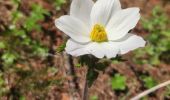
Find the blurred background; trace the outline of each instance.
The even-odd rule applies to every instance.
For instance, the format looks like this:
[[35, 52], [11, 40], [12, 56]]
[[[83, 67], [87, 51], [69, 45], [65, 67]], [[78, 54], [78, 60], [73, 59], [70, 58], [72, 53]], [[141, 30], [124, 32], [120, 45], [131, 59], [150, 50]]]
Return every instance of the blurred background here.
[[[66, 54], [62, 52], [66, 38], [65, 34], [64, 34], [55, 27], [54, 22], [55, 19], [63, 15], [68, 14], [69, 10], [70, 2], [69, 0], [0, 0], [0, 100], [69, 100], [74, 97], [80, 98], [83, 89], [84, 77], [87, 69], [76, 58], [72, 58], [74, 65], [74, 70], [71, 72], [69, 66], [67, 66], [68, 58]], [[170, 0], [120, 0], [122, 4], [122, 8], [133, 7], [140, 7], [141, 11], [142, 17], [136, 28], [132, 31], [145, 38], [147, 42], [147, 47], [138, 49], [123, 56], [126, 61], [121, 61], [111, 60], [111, 63], [106, 68], [102, 69], [104, 71], [98, 71], [98, 78], [94, 82], [94, 83], [89, 89], [89, 100], [127, 100], [141, 92], [154, 86], [170, 79]], [[143, 100], [170, 100], [170, 86], [165, 88], [162, 88], [142, 99]]]

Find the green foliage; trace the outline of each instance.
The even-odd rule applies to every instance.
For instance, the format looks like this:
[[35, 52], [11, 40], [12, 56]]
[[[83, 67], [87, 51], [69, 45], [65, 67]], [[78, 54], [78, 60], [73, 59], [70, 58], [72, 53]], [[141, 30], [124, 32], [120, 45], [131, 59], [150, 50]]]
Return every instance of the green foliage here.
[[28, 30], [26, 31], [30, 31], [34, 29], [39, 30], [40, 30], [40, 25], [36, 23], [39, 21], [44, 19], [44, 15], [49, 15], [48, 11], [42, 8], [42, 6], [35, 4], [33, 4], [32, 7], [32, 12], [31, 12], [29, 17], [25, 20], [24, 27], [26, 29]]
[[3, 76], [1, 72], [0, 73], [0, 88], [3, 84], [4, 85], [5, 82], [2, 76]]
[[25, 100], [27, 99], [23, 96], [21, 96], [20, 95], [19, 100]]
[[165, 97], [170, 98], [170, 84], [169, 86], [168, 84], [167, 89], [165, 93]]
[[7, 89], [5, 87], [5, 80], [4, 80], [2, 72], [0, 70], [0, 98], [5, 92], [6, 94]]
[[5, 53], [2, 55], [2, 60], [4, 61], [4, 65], [10, 65], [14, 63], [14, 62], [17, 58], [18, 57], [14, 54], [9, 52]]
[[16, 24], [18, 20], [24, 16], [20, 11], [14, 11], [12, 14], [12, 18], [13, 24]]
[[[48, 67], [52, 65], [50, 63], [45, 64], [39, 68], [34, 68], [38, 66], [38, 64], [36, 62], [37, 58], [39, 62], [40, 61], [43, 61], [40, 63], [48, 62], [48, 57], [46, 57], [49, 51], [48, 47], [44, 45], [41, 41], [41, 37], [36, 38], [34, 35], [41, 36], [45, 36], [45, 32], [46, 30], [49, 31], [40, 25], [46, 21], [46, 18], [51, 16], [49, 11], [37, 3], [29, 2], [33, 4], [31, 4], [25, 5], [27, 10], [28, 7], [28, 12], [25, 12], [25, 9], [22, 8], [22, 5], [21, 0], [9, 0], [9, 10], [8, 15], [10, 18], [10, 22], [6, 25], [4, 30], [0, 30], [1, 31], [0, 38], [0, 92], [0, 99], [2, 99], [1, 97], [6, 96], [8, 95], [10, 99], [23, 100], [25, 100], [27, 96], [26, 97], [25, 93], [29, 92], [39, 96], [43, 98], [47, 95], [47, 91], [54, 85], [60, 85], [63, 79], [57, 79], [51, 76], [53, 76], [57, 74], [59, 70], [55, 67]], [[59, 0], [52, 0], [51, 3], [52, 4], [56, 3], [56, 7], [60, 7], [64, 2], [63, 2]], [[61, 51], [65, 48], [65, 44], [61, 47], [60, 51]], [[7, 85], [5, 80], [11, 81]], [[34, 61], [30, 62], [28, 61], [30, 60], [35, 60], [35, 62]], [[44, 32], [42, 32], [43, 28], [45, 31]], [[5, 79], [9, 77], [11, 78], [9, 79]], [[2, 69], [3, 72], [1, 72]], [[45, 57], [47, 58], [42, 58]], [[13, 87], [8, 87], [11, 86]]]
[[148, 97], [146, 96], [144, 97], [142, 97], [141, 100], [148, 100]]
[[[17, 50], [20, 48], [27, 47], [28, 50], [29, 48], [29, 55], [31, 56], [35, 55], [38, 56], [38, 55], [42, 56], [48, 53], [48, 48], [44, 46], [39, 42], [41, 41], [33, 40], [31, 39], [30, 34], [33, 31], [41, 31], [41, 25], [37, 22], [44, 20], [46, 14], [48, 17], [49, 13], [49, 12], [41, 6], [36, 4], [32, 4], [31, 9], [29, 16], [23, 15], [25, 14], [16, 9], [12, 14], [12, 25], [10, 25], [8, 29], [2, 33], [4, 39], [1, 43], [0, 41], [0, 49], [3, 49], [3, 53], [1, 57], [1, 58], [3, 61], [4, 66], [9, 66], [15, 63], [14, 61], [17, 60], [21, 59], [20, 55], [19, 53], [23, 50]], [[20, 4], [20, 0], [14, 0], [14, 4], [18, 5]], [[21, 21], [19, 20], [23, 20], [23, 22], [19, 24], [17, 23]], [[20, 6], [16, 6], [18, 7]]]
[[21, 0], [13, 0], [13, 2], [17, 4], [21, 2]]
[[[149, 34], [146, 38], [145, 41], [146, 39], [148, 43], [146, 47], [142, 49], [138, 49], [135, 54], [135, 58], [133, 60], [140, 64], [145, 64], [158, 65], [160, 62], [160, 56], [164, 56], [164, 54], [163, 53], [170, 50], [170, 30], [168, 29], [169, 21], [167, 15], [162, 11], [160, 7], [155, 7], [152, 12], [152, 17], [151, 19], [147, 19], [143, 18], [142, 21], [143, 28], [149, 32]], [[167, 56], [166, 54], [165, 56]]]
[[152, 77], [148, 76], [141, 76], [140, 78], [143, 80], [145, 88], [146, 87], [147, 88], [151, 88], [155, 86], [156, 84], [157, 86], [157, 83]]
[[[120, 61], [126, 61], [119, 56], [117, 56], [117, 57], [110, 60], [103, 58], [104, 59], [99, 59], [91, 55], [83, 55], [85, 56], [81, 56], [79, 60], [79, 63], [81, 66], [86, 65], [88, 68], [88, 72], [86, 76], [88, 83], [88, 85], [90, 88], [93, 83], [97, 78], [99, 74], [99, 71], [103, 71], [112, 63], [118, 63]], [[79, 65], [78, 66], [79, 68]]]
[[36, 44], [35, 42], [31, 44], [31, 47], [33, 51], [32, 53], [33, 55], [42, 57], [46, 55], [48, 53], [48, 49], [49, 48], [45, 47], [39, 43], [37, 42]]
[[56, 10], [60, 10], [61, 5], [67, 2], [65, 1], [67, 0], [54, 0], [54, 5], [55, 3]]
[[82, 66], [79, 62], [78, 64], [75, 64], [75, 67], [80, 68]]
[[98, 96], [94, 95], [95, 96], [91, 96], [90, 99], [91, 100], [98, 100]]
[[[4, 15], [10, 17], [8, 23], [4, 25], [4, 30], [0, 30], [1, 31], [0, 36], [0, 100], [2, 96], [7, 96], [11, 99], [21, 100], [25, 100], [27, 96], [26, 97], [25, 93], [29, 92], [39, 96], [45, 97], [48, 90], [51, 86], [56, 85], [60, 85], [63, 79], [57, 79], [51, 76], [57, 75], [58, 69], [55, 67], [48, 67], [51, 66], [50, 62], [46, 64], [42, 64], [41, 68], [34, 68], [38, 66], [38, 65], [36, 60], [40, 61], [42, 63], [48, 62], [48, 57], [45, 56], [47, 56], [49, 51], [48, 47], [44, 45], [41, 41], [41, 36], [45, 36], [45, 30], [49, 31], [42, 26], [42, 22], [43, 24], [45, 20], [46, 22], [46, 18], [51, 16], [49, 11], [43, 7], [38, 3], [36, 4], [31, 1], [32, 2], [23, 2], [29, 5], [23, 5], [22, 0], [8, 0], [4, 7], [5, 9], [6, 5], [9, 11], [8, 14], [10, 15]], [[52, 0], [50, 4], [55, 4], [55, 7], [61, 8], [60, 7], [64, 2], [64, 0]], [[65, 49], [65, 44], [63, 44], [60, 48], [60, 52]], [[11, 81], [7, 84], [6, 85], [6, 80]], [[38, 39], [35, 35], [40, 36]], [[10, 79], [6, 78], [10, 77]], [[32, 62], [29, 61], [32, 60]], [[31, 3], [33, 4], [28, 4]], [[24, 11], [27, 10], [26, 12]]]
[[120, 62], [127, 61], [120, 56], [115, 57], [117, 58], [112, 58], [111, 61], [113, 64], [118, 64]]
[[58, 69], [54, 67], [50, 67], [52, 68], [48, 68], [48, 73], [50, 73], [54, 75], [55, 74], [58, 72]]
[[59, 53], [64, 51], [66, 46], [66, 42], [64, 42], [64, 43], [60, 45], [57, 49], [58, 54]]
[[115, 74], [113, 78], [111, 80], [111, 85], [113, 90], [125, 90], [126, 86], [126, 77], [123, 76], [119, 74]]
[[4, 49], [6, 46], [4, 42], [0, 42], [0, 49]]

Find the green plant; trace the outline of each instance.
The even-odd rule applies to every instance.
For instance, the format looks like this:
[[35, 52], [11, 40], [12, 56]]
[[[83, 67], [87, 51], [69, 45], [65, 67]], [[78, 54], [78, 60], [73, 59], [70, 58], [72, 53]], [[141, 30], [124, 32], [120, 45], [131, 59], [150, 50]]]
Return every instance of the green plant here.
[[111, 83], [111, 85], [113, 90], [125, 90], [126, 86], [126, 77], [123, 76], [119, 74], [115, 74], [113, 78], [112, 76]]
[[170, 98], [170, 85], [168, 85], [165, 93], [165, 97]]
[[[20, 61], [23, 57], [19, 56], [22, 51], [28, 52], [29, 49], [29, 51], [28, 55], [30, 56], [39, 55], [41, 56], [48, 53], [48, 48], [44, 46], [38, 41], [31, 38], [30, 34], [32, 31], [36, 31], [37, 32], [41, 31], [41, 25], [37, 22], [44, 20], [45, 16], [49, 16], [49, 12], [39, 5], [35, 4], [33, 4], [31, 8], [32, 8], [31, 12], [30, 12], [29, 16], [24, 15], [22, 12], [16, 9], [12, 14], [12, 25], [9, 25], [9, 28], [5, 30], [2, 34], [3, 38], [3, 41], [0, 42], [0, 49], [4, 49], [3, 50], [1, 58], [3, 61], [3, 65], [6, 66], [10, 66], [14, 64], [15, 62], [16, 61], [20, 59]], [[19, 7], [18, 5], [20, 4], [20, 0], [14, 0], [14, 3]], [[22, 24], [18, 21], [23, 20]], [[22, 49], [23, 48], [25, 49]], [[25, 51], [26, 50], [28, 51]]]
[[31, 11], [30, 15], [25, 21], [24, 25], [23, 25], [26, 30], [29, 31], [34, 30], [32, 29], [41, 30], [40, 28], [42, 27], [38, 24], [36, 23], [39, 21], [44, 19], [44, 15], [49, 15], [48, 11], [42, 8], [42, 6], [35, 4], [33, 4], [32, 7], [32, 13]]
[[98, 96], [94, 95], [90, 97], [90, 100], [98, 100]]
[[6, 47], [4, 43], [4, 42], [1, 41], [0, 44], [0, 49], [4, 49]]
[[5, 81], [3, 77], [3, 74], [0, 70], [0, 97], [5, 93], [7, 92], [7, 88], [5, 86]]
[[59, 46], [56, 51], [59, 53], [65, 50], [66, 44], [66, 42], [65, 42]]
[[66, 0], [54, 0], [54, 3], [57, 10], [60, 10], [60, 8], [62, 4], [66, 3]]
[[155, 86], [157, 83], [153, 78], [149, 76], [144, 76], [144, 75], [140, 77], [143, 81], [144, 82], [144, 86], [147, 88], [151, 88]]
[[81, 68], [82, 65], [79, 63], [78, 63], [74, 65], [76, 66], [74, 67]]
[[20, 95], [19, 100], [25, 100], [27, 99], [23, 96], [21, 96]]
[[152, 18], [148, 19], [143, 18], [142, 20], [142, 24], [143, 28], [149, 32], [149, 34], [146, 38], [146, 39], [148, 42], [147, 46], [145, 48], [136, 50], [135, 56], [133, 60], [138, 63], [141, 64], [145, 64], [158, 65], [160, 62], [160, 57], [163, 56], [168, 56], [163, 53], [166, 52], [170, 50], [170, 30], [168, 28], [169, 21], [167, 15], [162, 11], [160, 7], [156, 6], [152, 11]]
[[[37, 3], [31, 2], [33, 4], [23, 5], [29, 8], [28, 12], [26, 12], [22, 8], [22, 0], [10, 0], [6, 2], [10, 3], [9, 4], [9, 11], [10, 21], [6, 26], [5, 24], [5, 29], [1, 31], [0, 38], [0, 92], [0, 99], [2, 99], [1, 97], [7, 97], [7, 96], [11, 99], [21, 100], [25, 100], [27, 97], [26, 93], [29, 92], [38, 95], [37, 97], [41, 97], [44, 99], [47, 94], [48, 90], [50, 90], [51, 86], [58, 85], [62, 84], [62, 80], [64, 80], [65, 79], [61, 77], [61, 79], [56, 79], [56, 77], [52, 77], [52, 76], [56, 76], [58, 73], [58, 69], [55, 67], [50, 67], [53, 65], [50, 62], [48, 57], [49, 47], [42, 43], [42, 36], [49, 35], [45, 32], [50, 30], [43, 27], [41, 23], [45, 23], [46, 19], [50, 18], [51, 14], [44, 7]], [[48, 62], [44, 64], [40, 64], [40, 68], [37, 69], [38, 63], [36, 62], [42, 62], [40, 63]], [[51, 0], [52, 4], [56, 1]], [[6, 82], [11, 81], [7, 84]], [[45, 2], [47, 1], [42, 1]]]
[[7, 52], [2, 55], [2, 59], [4, 62], [3, 61], [4, 65], [9, 65], [13, 64], [16, 59], [17, 59], [17, 55], [14, 54], [10, 52]]

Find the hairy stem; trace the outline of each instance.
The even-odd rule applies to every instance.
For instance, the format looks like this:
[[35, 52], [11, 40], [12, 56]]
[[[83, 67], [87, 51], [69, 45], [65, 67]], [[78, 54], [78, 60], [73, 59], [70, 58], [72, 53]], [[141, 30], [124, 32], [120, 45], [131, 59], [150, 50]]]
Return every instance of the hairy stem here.
[[[85, 77], [84, 87], [82, 97], [83, 95], [82, 100], [87, 100], [88, 98], [88, 85], [87, 78], [86, 78]], [[88, 73], [88, 72], [87, 71], [87, 73]], [[87, 74], [86, 76], [87, 77]]]

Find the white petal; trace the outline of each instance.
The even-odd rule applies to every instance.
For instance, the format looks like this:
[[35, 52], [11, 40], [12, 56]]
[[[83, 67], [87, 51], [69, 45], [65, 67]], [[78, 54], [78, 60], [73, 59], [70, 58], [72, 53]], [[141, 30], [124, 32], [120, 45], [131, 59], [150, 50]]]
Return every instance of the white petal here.
[[115, 13], [112, 17], [107, 25], [106, 29], [108, 34], [108, 39], [111, 40], [116, 40], [121, 38], [127, 34], [129, 30], [133, 29], [136, 25], [140, 18], [139, 9], [140, 8], [130, 8], [122, 10], [121, 10]]
[[112, 58], [116, 57], [119, 51], [118, 45], [116, 43], [112, 42], [105, 42], [107, 43], [103, 44], [103, 48], [105, 52], [105, 56], [108, 58]]
[[110, 42], [96, 43], [94, 42], [89, 45], [87, 47], [88, 52], [98, 58], [103, 58], [104, 57], [111, 58], [116, 57], [119, 51], [119, 47], [116, 43]]
[[132, 34], [128, 33], [130, 34], [128, 34], [122, 39], [121, 39], [119, 43], [118, 42], [120, 49], [120, 54], [124, 54], [132, 50], [136, 49], [140, 47], [144, 47], [146, 43], [146, 42], [142, 37]]
[[71, 4], [70, 13], [71, 16], [78, 18], [88, 25], [89, 27], [90, 23], [90, 16], [91, 10], [94, 4], [95, 3], [91, 0], [73, 0]]
[[104, 56], [104, 54], [102, 50], [103, 50], [101, 45], [97, 45], [99, 44], [93, 42], [88, 44], [83, 44], [85, 45], [81, 44], [80, 44], [71, 40], [72, 39], [69, 39], [66, 45], [66, 48], [65, 49], [67, 53], [72, 55], [73, 56], [77, 56], [75, 57], [87, 54], [91, 54], [98, 58], [103, 58]]
[[90, 41], [89, 34], [90, 29], [89, 31], [87, 27], [85, 26], [87, 25], [82, 24], [84, 23], [79, 20], [73, 17], [66, 15], [61, 17], [60, 18], [55, 20], [55, 24], [57, 28], [58, 28], [73, 39], [74, 40], [81, 43], [85, 43]]
[[69, 39], [66, 44], [66, 48], [65, 49], [67, 53], [72, 55], [73, 56], [77, 56], [75, 57], [83, 55], [88, 54], [87, 49], [86, 51], [85, 46], [75, 42], [70, 39]]
[[86, 46], [86, 50], [90, 53], [88, 54], [91, 54], [98, 58], [103, 58], [104, 56], [104, 52], [101, 44], [99, 44], [94, 42]]
[[79, 56], [87, 54], [89, 54], [93, 55], [98, 58], [103, 58], [105, 56], [108, 58], [116, 57], [117, 53], [118, 55], [119, 49], [119, 48], [117, 44], [112, 42], [97, 43], [93, 42], [88, 44], [85, 44], [83, 45], [75, 42], [70, 39], [69, 39], [66, 45], [66, 48], [65, 49], [67, 53], [72, 55], [73, 56]]
[[112, 14], [113, 7], [114, 3], [115, 0], [98, 0], [94, 5], [92, 9], [91, 13], [90, 17], [91, 15], [92, 26], [95, 24], [102, 24], [104, 27], [106, 25]]
[[93, 42], [86, 44], [83, 45], [73, 41], [74, 40], [69, 39], [66, 45], [66, 48], [65, 49], [67, 53], [72, 55], [73, 56], [79, 56], [89, 54], [91, 54], [98, 58], [103, 58], [105, 56], [108, 58], [112, 58], [117, 56], [118, 53], [123, 54], [124, 54], [132, 50], [136, 49], [140, 47], [144, 47], [146, 43], [144, 39], [143, 41], [143, 38], [139, 36], [135, 35], [128, 33], [130, 34], [128, 34], [123, 38], [113, 42], [113, 41], [101, 43], [97, 43]]
[[120, 0], [115, 0], [113, 5], [112, 16], [118, 11], [122, 9], [121, 8]]

